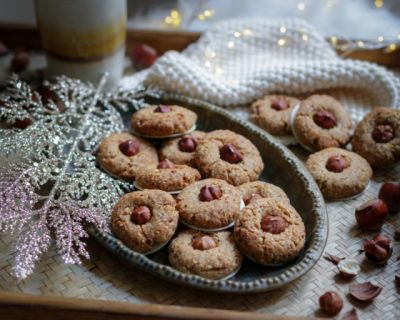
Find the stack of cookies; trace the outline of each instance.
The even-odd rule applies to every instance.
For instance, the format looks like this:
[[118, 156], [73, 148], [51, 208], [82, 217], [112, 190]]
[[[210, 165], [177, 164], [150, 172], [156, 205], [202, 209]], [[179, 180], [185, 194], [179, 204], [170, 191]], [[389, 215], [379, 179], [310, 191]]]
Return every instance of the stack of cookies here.
[[[299, 144], [312, 153], [305, 164], [316, 181], [326, 199], [335, 200], [351, 197], [359, 194], [366, 189], [373, 173], [373, 169], [379, 169], [391, 166], [400, 161], [400, 109], [378, 107], [368, 114], [354, 129], [352, 120], [346, 108], [338, 101], [328, 95], [313, 95], [303, 100], [283, 95], [268, 95], [258, 100], [251, 105], [251, 113], [250, 120], [273, 135], [293, 135]], [[352, 151], [348, 145], [351, 141]]]
[[297, 258], [305, 244], [305, 227], [300, 215], [291, 205], [288, 197], [282, 189], [266, 182], [257, 181], [264, 168], [264, 164], [257, 148], [245, 137], [228, 130], [218, 130], [210, 132], [195, 131], [197, 115], [188, 109], [174, 105], [155, 105], [140, 110], [132, 115], [131, 132], [114, 133], [103, 139], [98, 149], [98, 162], [106, 172], [118, 178], [133, 182], [137, 191], [126, 194], [116, 204], [112, 213], [112, 231], [127, 247], [144, 254], [151, 254], [169, 243], [169, 261], [177, 270], [211, 279], [226, 279], [233, 276], [241, 267], [243, 254], [255, 262], [268, 266], [275, 266], [285, 264]]

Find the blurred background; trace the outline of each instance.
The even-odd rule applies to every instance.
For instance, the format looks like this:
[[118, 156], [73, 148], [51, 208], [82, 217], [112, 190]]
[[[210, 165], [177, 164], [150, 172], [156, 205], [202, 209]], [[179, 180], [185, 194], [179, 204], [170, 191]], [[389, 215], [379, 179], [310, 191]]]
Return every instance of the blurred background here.
[[[385, 42], [400, 42], [400, 0], [394, 0], [128, 0], [128, 28], [155, 29], [179, 29], [193, 31], [202, 31], [212, 22], [229, 18], [252, 17], [275, 18], [298, 17], [303, 18], [315, 26], [324, 36], [329, 37], [335, 36], [350, 39], [358, 39]], [[0, 22], [35, 23], [34, 0], [0, 0]]]

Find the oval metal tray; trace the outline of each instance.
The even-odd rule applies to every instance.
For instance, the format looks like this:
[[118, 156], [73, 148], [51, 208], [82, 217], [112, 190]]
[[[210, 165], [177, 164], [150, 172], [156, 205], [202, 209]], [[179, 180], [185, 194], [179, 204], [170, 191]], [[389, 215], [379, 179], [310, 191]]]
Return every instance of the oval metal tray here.
[[[102, 232], [92, 227], [89, 231], [102, 245], [115, 254], [143, 270], [167, 280], [201, 289], [225, 292], [255, 292], [271, 290], [282, 286], [302, 276], [314, 266], [322, 254], [326, 243], [328, 232], [328, 220], [323, 198], [316, 184], [299, 159], [287, 148], [275, 140], [272, 136], [248, 122], [238, 119], [227, 111], [205, 102], [171, 94], [166, 94], [158, 98], [149, 98], [150, 103], [177, 104], [187, 107], [198, 114], [197, 130], [211, 131], [217, 129], [228, 129], [243, 135], [252, 141], [259, 150], [265, 164], [265, 168], [260, 179], [277, 185], [284, 189], [288, 195], [292, 204], [301, 215], [306, 227], [306, 240], [305, 247], [300, 256], [294, 261], [286, 265], [278, 267], [267, 267], [259, 265], [245, 258], [241, 269], [235, 276], [227, 280], [211, 280], [196, 276], [182, 273], [171, 267], [168, 262], [168, 251], [167, 246], [160, 250], [147, 256], [133, 251], [127, 247], [110, 233]], [[129, 115], [126, 119], [127, 128], [129, 126]]]

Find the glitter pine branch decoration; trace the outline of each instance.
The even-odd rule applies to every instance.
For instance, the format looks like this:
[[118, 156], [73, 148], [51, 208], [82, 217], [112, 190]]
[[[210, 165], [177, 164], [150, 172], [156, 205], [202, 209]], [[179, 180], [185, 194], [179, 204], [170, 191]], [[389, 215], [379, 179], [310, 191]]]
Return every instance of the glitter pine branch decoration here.
[[53, 239], [58, 251], [66, 263], [81, 263], [81, 257], [89, 258], [84, 240], [88, 235], [85, 229], [87, 224], [92, 224], [101, 229], [107, 229], [108, 219], [113, 205], [121, 195], [132, 189], [131, 185], [108, 176], [97, 167], [95, 154], [98, 143], [105, 136], [112, 132], [124, 130], [123, 123], [120, 115], [114, 106], [124, 109], [127, 103], [134, 101], [132, 95], [118, 93], [112, 94], [100, 93], [106, 79], [104, 77], [97, 87], [64, 77], [58, 78], [55, 83], [46, 84], [46, 92], [51, 94], [49, 99], [31, 90], [30, 86], [14, 77], [10, 80], [5, 93], [0, 96], [0, 117], [2, 125], [0, 147], [0, 232], [6, 232], [14, 235], [15, 262], [12, 272], [18, 279], [23, 279], [33, 272], [35, 264], [43, 253], [47, 251]]

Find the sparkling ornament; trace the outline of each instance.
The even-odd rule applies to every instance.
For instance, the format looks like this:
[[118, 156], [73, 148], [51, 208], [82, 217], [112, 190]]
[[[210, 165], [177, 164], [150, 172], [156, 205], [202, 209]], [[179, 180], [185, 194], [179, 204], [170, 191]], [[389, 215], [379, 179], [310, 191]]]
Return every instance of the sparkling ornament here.
[[[104, 76], [98, 87], [64, 77], [57, 78], [55, 82], [45, 84], [52, 94], [52, 98], [43, 103], [40, 94], [31, 90], [29, 85], [13, 76], [0, 97], [1, 140], [0, 145], [0, 232], [5, 232], [15, 235], [14, 249], [15, 253], [15, 261], [12, 271], [17, 278], [23, 279], [33, 272], [35, 264], [43, 253], [47, 251], [53, 239], [65, 263], [81, 263], [81, 257], [89, 258], [84, 240], [88, 235], [85, 229], [86, 224], [92, 224], [101, 229], [106, 230], [113, 205], [121, 195], [133, 189], [131, 184], [112, 178], [101, 170], [96, 163], [96, 149], [102, 138], [110, 133], [124, 129], [122, 118], [118, 110], [127, 111], [129, 105], [137, 103], [134, 92], [101, 93], [106, 78]], [[14, 127], [17, 120], [31, 118], [31, 123], [23, 129]]]

